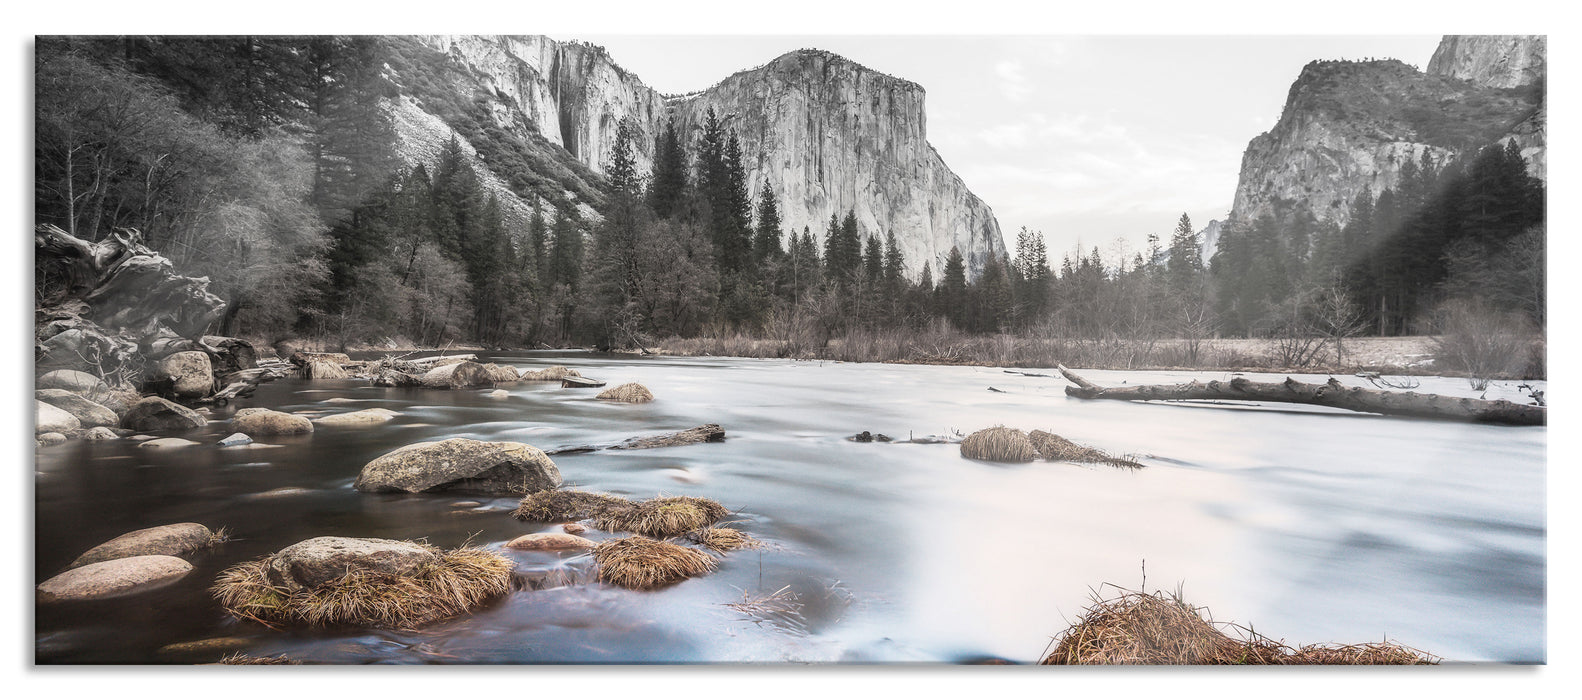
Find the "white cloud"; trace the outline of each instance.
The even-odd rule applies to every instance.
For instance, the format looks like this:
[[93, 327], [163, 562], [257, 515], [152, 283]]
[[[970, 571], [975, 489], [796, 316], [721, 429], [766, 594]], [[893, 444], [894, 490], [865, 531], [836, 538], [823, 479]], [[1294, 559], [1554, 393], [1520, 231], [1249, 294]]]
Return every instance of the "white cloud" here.
[[1023, 102], [1033, 93], [1033, 87], [1026, 74], [1026, 65], [1019, 61], [1002, 61], [995, 64], [994, 72], [1000, 79], [999, 87], [1006, 98], [1014, 102]]

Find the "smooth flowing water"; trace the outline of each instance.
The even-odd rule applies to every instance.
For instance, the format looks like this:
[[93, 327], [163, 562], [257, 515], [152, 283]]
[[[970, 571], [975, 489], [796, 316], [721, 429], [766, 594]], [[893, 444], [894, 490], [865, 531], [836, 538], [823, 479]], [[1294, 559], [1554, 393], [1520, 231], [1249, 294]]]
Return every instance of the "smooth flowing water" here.
[[[261, 387], [256, 396], [210, 414], [209, 428], [184, 435], [206, 445], [165, 451], [135, 448], [133, 441], [77, 442], [39, 450], [36, 477], [35, 582], [50, 578], [86, 549], [130, 530], [186, 520], [229, 529], [234, 539], [195, 561], [197, 570], [174, 586], [100, 603], [36, 608], [35, 633], [38, 663], [186, 663], [219, 657], [160, 652], [166, 644], [232, 636], [247, 654], [336, 663], [961, 662], [991, 657], [1033, 662], [1106, 584], [1183, 592], [1186, 600], [1287, 643], [1397, 641], [1455, 661], [1545, 661], [1545, 428], [1497, 427], [1355, 415], [1319, 409], [1160, 405], [1067, 399], [1062, 379], [1006, 374], [1001, 369], [706, 358], [654, 358], [547, 352], [498, 355], [491, 360], [530, 369], [561, 363], [608, 382], [641, 381], [658, 397], [648, 405], [617, 404], [550, 383], [516, 384], [500, 399], [485, 392], [375, 388], [356, 380], [284, 380]], [[364, 463], [403, 444], [453, 437], [518, 441], [549, 449], [666, 432], [713, 422], [728, 430], [725, 443], [556, 456], [567, 486], [644, 498], [662, 494], [714, 497], [736, 513], [727, 518], [771, 547], [730, 553], [715, 572], [654, 592], [633, 592], [594, 582], [591, 555], [505, 551], [502, 543], [523, 534], [560, 528], [510, 518], [516, 499], [445, 495], [369, 495], [350, 486]], [[533, 585], [475, 613], [414, 631], [277, 631], [228, 618], [206, 591], [220, 570], [308, 538], [326, 535], [418, 539], [449, 549], [469, 541], [511, 557]], [[1144, 463], [1140, 471], [1060, 463], [996, 464], [963, 459], [957, 445], [858, 443], [846, 438], [865, 430], [900, 438], [1002, 425], [1048, 431]], [[382, 406], [403, 414], [384, 426], [333, 428], [244, 448], [215, 448], [234, 410], [251, 406], [324, 414]], [[1106, 386], [1227, 377], [1224, 373], [1089, 371], [1088, 378]], [[1476, 396], [1460, 379], [1425, 379], [1417, 391]], [[1498, 383], [1488, 397], [1522, 398], [1512, 383]], [[767, 611], [730, 606], [776, 594]]]

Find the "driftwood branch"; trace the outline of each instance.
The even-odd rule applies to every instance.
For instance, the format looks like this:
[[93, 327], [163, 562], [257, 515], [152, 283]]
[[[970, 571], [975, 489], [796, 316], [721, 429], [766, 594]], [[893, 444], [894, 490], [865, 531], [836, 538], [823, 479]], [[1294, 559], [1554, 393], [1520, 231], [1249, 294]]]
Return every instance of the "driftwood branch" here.
[[1060, 373], [1075, 386], [1066, 387], [1065, 394], [1078, 398], [1147, 401], [1218, 400], [1278, 402], [1317, 405], [1385, 415], [1514, 425], [1544, 425], [1547, 421], [1545, 407], [1523, 405], [1504, 400], [1487, 400], [1405, 392], [1395, 392], [1345, 386], [1333, 378], [1322, 384], [1305, 383], [1288, 378], [1283, 382], [1254, 382], [1240, 377], [1225, 381], [1193, 382], [1171, 385], [1144, 385], [1114, 388], [1100, 387], [1061, 366]]

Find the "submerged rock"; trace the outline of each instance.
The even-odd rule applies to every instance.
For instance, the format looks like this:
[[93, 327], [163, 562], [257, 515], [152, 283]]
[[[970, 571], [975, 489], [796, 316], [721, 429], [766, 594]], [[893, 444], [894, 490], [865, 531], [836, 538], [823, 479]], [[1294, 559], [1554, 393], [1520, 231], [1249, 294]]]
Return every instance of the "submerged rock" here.
[[140, 443], [137, 447], [144, 448], [153, 448], [158, 449], [181, 448], [195, 446], [201, 444], [194, 441], [172, 437], [151, 439]]
[[716, 424], [707, 424], [679, 432], [647, 437], [631, 438], [608, 449], [643, 449], [694, 444], [706, 442], [719, 442], [725, 440], [725, 432], [722, 427]]
[[179, 580], [193, 570], [191, 564], [177, 557], [156, 554], [129, 557], [95, 563], [69, 570], [36, 586], [36, 600], [40, 603], [48, 603], [104, 599], [151, 590]]
[[143, 555], [165, 555], [181, 558], [208, 547], [216, 535], [204, 525], [188, 522], [147, 528], [129, 532], [92, 548], [73, 561], [67, 568], [76, 568], [105, 561]]
[[574, 551], [591, 549], [597, 544], [588, 539], [571, 534], [561, 533], [534, 533], [518, 537], [506, 543], [507, 548], [523, 550], [548, 551]]
[[423, 565], [437, 562], [439, 555], [435, 549], [417, 543], [384, 539], [327, 536], [306, 540], [279, 550], [265, 561], [265, 574], [271, 584], [293, 591], [313, 588], [342, 577], [352, 570], [362, 570], [397, 576], [409, 575]]
[[203, 427], [207, 422], [202, 416], [190, 409], [163, 398], [150, 396], [142, 399], [133, 404], [121, 420], [121, 426], [128, 429], [140, 431], [182, 430]]
[[402, 414], [397, 412], [381, 408], [372, 408], [351, 412], [324, 416], [313, 420], [312, 422], [319, 425], [338, 426], [363, 426], [384, 423]]
[[119, 439], [120, 436], [113, 430], [107, 427], [96, 427], [90, 429], [84, 433], [83, 439], [89, 441], [102, 441]]
[[266, 409], [244, 409], [237, 413], [232, 422], [233, 429], [251, 436], [265, 436], [313, 433], [313, 423], [305, 417]]
[[68, 441], [67, 435], [57, 432], [39, 433], [34, 440], [37, 447], [47, 447], [62, 444]]
[[532, 446], [514, 442], [485, 442], [464, 438], [454, 438], [437, 442], [418, 443], [399, 448], [366, 464], [353, 487], [366, 492], [433, 492], [448, 491], [525, 494], [557, 488], [562, 482], [561, 474], [552, 460], [542, 451]]

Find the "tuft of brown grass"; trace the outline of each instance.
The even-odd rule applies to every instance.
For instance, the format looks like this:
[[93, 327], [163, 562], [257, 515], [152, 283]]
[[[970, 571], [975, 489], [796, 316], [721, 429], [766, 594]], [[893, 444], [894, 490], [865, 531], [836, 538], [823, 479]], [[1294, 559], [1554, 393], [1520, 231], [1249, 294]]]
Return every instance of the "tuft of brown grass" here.
[[1054, 648], [1039, 662], [1044, 665], [1270, 665], [1337, 664], [1385, 665], [1436, 664], [1438, 659], [1413, 649], [1391, 643], [1351, 645], [1310, 645], [1295, 650], [1240, 627], [1244, 639], [1231, 638], [1206, 614], [1208, 610], [1185, 603], [1179, 592], [1169, 595], [1122, 590], [1120, 595], [1105, 600], [1096, 596], [1079, 620], [1054, 641]]
[[222, 658], [218, 663], [226, 665], [302, 665], [301, 661], [291, 659], [284, 655], [270, 656], [251, 656], [240, 652], [236, 652]]
[[625, 498], [607, 494], [569, 490], [551, 490], [530, 494], [522, 499], [512, 515], [520, 520], [536, 522], [558, 522], [579, 520], [598, 516], [610, 510], [631, 508], [634, 504]]
[[1047, 461], [1064, 461], [1108, 464], [1117, 467], [1142, 468], [1142, 464], [1120, 457], [1115, 457], [1097, 449], [1078, 445], [1060, 436], [1040, 430], [1035, 430], [1028, 434], [1028, 439], [1038, 454]]
[[626, 508], [608, 508], [594, 515], [593, 526], [602, 530], [613, 532], [632, 532], [653, 537], [672, 537], [684, 534], [712, 524], [730, 512], [713, 499], [684, 496], [655, 498], [636, 503]]
[[319, 379], [339, 379], [348, 378], [348, 374], [340, 365], [323, 360], [311, 360], [297, 371], [301, 378], [310, 380]]
[[646, 403], [654, 400], [653, 394], [643, 385], [634, 382], [630, 382], [604, 390], [597, 395], [596, 399], [610, 400], [629, 403]]
[[753, 549], [758, 548], [763, 544], [749, 535], [731, 527], [709, 526], [687, 534], [687, 538], [695, 543], [718, 552], [726, 552], [741, 549]]
[[998, 426], [973, 432], [961, 442], [961, 455], [966, 458], [998, 462], [1031, 462], [1037, 457], [1037, 452], [1026, 434], [1017, 429]]
[[649, 590], [682, 580], [712, 570], [716, 563], [714, 558], [706, 553], [671, 543], [658, 541], [642, 536], [632, 536], [603, 542], [593, 548], [600, 581], [635, 590]]
[[362, 569], [350, 569], [345, 575], [314, 588], [292, 592], [270, 584], [265, 573], [267, 557], [232, 567], [221, 573], [211, 591], [225, 609], [240, 618], [251, 619], [268, 625], [349, 626], [405, 630], [467, 612], [488, 600], [509, 593], [514, 564], [509, 559], [468, 546], [442, 553], [434, 563], [423, 566], [409, 576], [398, 576]]
[[535, 371], [524, 371], [519, 378], [523, 381], [559, 381], [568, 376], [582, 376], [577, 371], [566, 367], [558, 365]]

